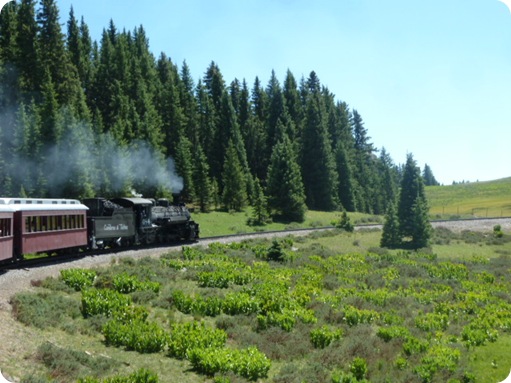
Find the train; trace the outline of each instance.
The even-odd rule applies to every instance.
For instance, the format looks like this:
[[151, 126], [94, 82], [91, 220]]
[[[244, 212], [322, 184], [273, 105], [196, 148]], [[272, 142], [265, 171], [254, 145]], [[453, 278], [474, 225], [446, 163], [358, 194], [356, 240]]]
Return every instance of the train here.
[[192, 220], [190, 212], [183, 203], [172, 203], [167, 199], [149, 199], [138, 197], [113, 198], [109, 199], [96, 197], [80, 200], [68, 199], [0, 198], [0, 263], [7, 263], [22, 259], [28, 254], [36, 254], [40, 253], [57, 254], [127, 246], [138, 246], [156, 244], [169, 244], [181, 241], [195, 241], [199, 239], [199, 224]]

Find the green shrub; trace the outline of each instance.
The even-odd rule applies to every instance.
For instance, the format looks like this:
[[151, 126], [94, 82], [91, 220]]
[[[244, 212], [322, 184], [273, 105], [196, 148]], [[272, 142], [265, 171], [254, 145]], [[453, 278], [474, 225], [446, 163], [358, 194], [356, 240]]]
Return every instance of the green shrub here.
[[285, 310], [282, 312], [270, 312], [266, 314], [261, 314], [257, 316], [258, 326], [258, 330], [263, 330], [268, 328], [272, 326], [277, 326], [288, 332], [292, 330], [296, 322], [295, 316], [293, 314], [290, 310]]
[[37, 350], [36, 354], [36, 358], [42, 362], [51, 372], [51, 374], [54, 378], [58, 377], [60, 381], [71, 381], [76, 379], [77, 377], [92, 373], [98, 374], [103, 374], [112, 369], [119, 366], [120, 363], [114, 359], [100, 356], [92, 356], [82, 351], [58, 347], [52, 343], [48, 342], [44, 342]]
[[364, 380], [368, 372], [367, 362], [364, 358], [356, 357], [355, 357], [350, 365], [350, 371], [358, 381]]
[[495, 225], [493, 228], [493, 234], [495, 238], [502, 238], [504, 235], [503, 231], [502, 233], [501, 225]]
[[198, 283], [200, 287], [223, 288], [228, 288], [230, 282], [235, 278], [227, 271], [216, 271], [212, 272], [204, 272], [198, 273]]
[[340, 220], [334, 221], [331, 222], [332, 225], [338, 229], [342, 229], [348, 232], [353, 232], [354, 230], [354, 225], [352, 224], [350, 219], [345, 210], [342, 213]]
[[387, 327], [383, 327], [379, 328], [377, 332], [377, 336], [384, 340], [386, 342], [388, 342], [393, 339], [404, 339], [411, 334], [410, 333], [408, 329], [408, 328], [401, 326], [391, 326]]
[[353, 306], [346, 306], [344, 310], [344, 319], [349, 326], [353, 326], [364, 323], [371, 323], [379, 318], [380, 316], [378, 312], [370, 310], [359, 309]]
[[415, 323], [418, 328], [424, 331], [446, 330], [449, 325], [449, 319], [448, 315], [440, 313], [427, 313], [418, 315], [415, 319]]
[[61, 279], [69, 286], [73, 288], [77, 291], [81, 291], [82, 289], [87, 288], [92, 286], [97, 275], [95, 271], [82, 269], [65, 269], [60, 271]]
[[169, 335], [157, 324], [140, 320], [136, 320], [129, 323], [124, 323], [114, 319], [105, 324], [102, 331], [107, 345], [112, 345], [118, 347], [124, 347], [128, 350], [132, 350], [141, 353], [153, 353], [162, 351], [167, 346]]
[[121, 293], [126, 294], [131, 293], [137, 291], [151, 291], [155, 293], [158, 293], [160, 289], [160, 284], [156, 282], [149, 282], [151, 281], [143, 282], [141, 281], [135, 276], [128, 275], [127, 273], [122, 273], [115, 276], [113, 280], [113, 289]]
[[315, 348], [324, 348], [331, 344], [334, 340], [338, 340], [342, 337], [343, 333], [342, 329], [333, 330], [329, 328], [329, 327], [325, 325], [320, 328], [311, 330], [310, 335], [311, 342]]
[[192, 365], [196, 371], [205, 374], [209, 376], [213, 376], [217, 373], [226, 373], [230, 371], [249, 380], [255, 381], [259, 379], [265, 379], [271, 366], [271, 361], [262, 353], [254, 347], [250, 347], [242, 350], [234, 350], [225, 348], [219, 349], [194, 349], [190, 351], [189, 358]]
[[198, 349], [217, 349], [224, 346], [228, 335], [223, 330], [217, 329], [207, 328], [203, 322], [195, 322], [197, 321], [181, 324], [172, 324], [168, 346], [168, 352], [169, 356], [181, 359], [188, 358], [188, 354], [191, 350]]
[[118, 292], [107, 289], [96, 289], [93, 288], [82, 291], [82, 313], [84, 317], [87, 317], [102, 314], [110, 318], [115, 311], [121, 311], [131, 305], [132, 301], [130, 297], [122, 294]]
[[229, 315], [248, 315], [259, 312], [259, 304], [256, 298], [245, 292], [240, 292], [238, 293], [230, 293], [226, 295], [222, 303], [222, 308], [223, 312]]
[[15, 295], [10, 302], [12, 306], [12, 312], [15, 318], [22, 323], [42, 329], [54, 327], [58, 328], [62, 326], [66, 317], [71, 318], [75, 318], [80, 315], [80, 311], [79, 304], [74, 299], [53, 293], [37, 293], [23, 292]]
[[268, 248], [266, 256], [268, 260], [272, 261], [283, 262], [285, 259], [286, 254], [281, 242], [276, 239], [274, 239], [271, 246]]
[[410, 337], [407, 337], [405, 342], [403, 345], [403, 349], [406, 355], [411, 356], [411, 355], [423, 353], [429, 347], [429, 343], [425, 340], [419, 339], [412, 336], [408, 336]]
[[172, 293], [172, 301], [175, 307], [180, 311], [185, 314], [188, 314], [192, 312], [192, 311], [194, 300], [193, 298], [185, 295], [182, 291], [178, 290], [177, 290]]
[[109, 378], [103, 380], [99, 380], [95, 378], [90, 377], [78, 380], [78, 383], [158, 383], [158, 376], [152, 372], [145, 369], [141, 369], [130, 375], [126, 376], [117, 376]]

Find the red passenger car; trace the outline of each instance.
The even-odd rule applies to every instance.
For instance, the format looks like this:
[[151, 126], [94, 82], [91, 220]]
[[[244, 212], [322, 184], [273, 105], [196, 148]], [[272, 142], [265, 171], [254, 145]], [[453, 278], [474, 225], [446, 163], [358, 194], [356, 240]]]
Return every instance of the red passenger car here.
[[14, 211], [13, 227], [14, 241], [14, 257], [20, 257], [26, 254], [59, 251], [64, 249], [86, 247], [87, 241], [86, 212], [88, 208], [77, 200], [63, 199], [34, 199], [12, 198], [0, 198], [0, 204], [11, 207]]
[[12, 259], [13, 255], [13, 216], [14, 210], [9, 206], [3, 205], [1, 200], [0, 203], [0, 262]]

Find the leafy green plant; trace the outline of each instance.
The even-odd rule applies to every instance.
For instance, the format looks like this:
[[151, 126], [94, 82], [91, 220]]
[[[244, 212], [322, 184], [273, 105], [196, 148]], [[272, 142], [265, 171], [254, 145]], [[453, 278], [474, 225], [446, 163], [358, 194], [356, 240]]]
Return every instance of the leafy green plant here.
[[364, 323], [371, 323], [380, 318], [380, 316], [378, 312], [370, 310], [359, 309], [353, 306], [346, 306], [344, 310], [344, 319], [349, 326], [353, 326]]
[[271, 365], [271, 361], [255, 347], [251, 347], [241, 350], [234, 350], [225, 348], [219, 349], [193, 349], [189, 354], [189, 358], [195, 370], [211, 377], [217, 373], [225, 373], [230, 371], [237, 375], [253, 381], [260, 379], [266, 378]]
[[388, 342], [394, 339], [404, 339], [410, 335], [410, 331], [406, 327], [400, 326], [390, 326], [388, 327], [380, 327], [377, 332], [377, 336], [384, 340], [386, 342]]
[[118, 347], [124, 346], [127, 350], [132, 350], [141, 353], [153, 353], [163, 351], [167, 344], [169, 337], [167, 333], [157, 324], [140, 320], [136, 320], [127, 324], [114, 319], [107, 322], [104, 326], [102, 332], [105, 338], [105, 343]]
[[141, 281], [135, 276], [128, 275], [127, 273], [122, 273], [115, 276], [113, 280], [113, 288], [117, 291], [121, 293], [126, 294], [136, 291], [146, 290], [151, 291], [158, 293], [160, 289], [160, 284], [156, 282], [149, 282], [151, 281], [143, 282]]
[[168, 345], [168, 355], [180, 359], [184, 359], [189, 357], [189, 352], [196, 349], [218, 349], [224, 347], [228, 335], [222, 330], [209, 328], [205, 326], [204, 322], [195, 322], [183, 323], [176, 323], [172, 325]]
[[367, 362], [364, 358], [356, 357], [355, 357], [351, 363], [350, 366], [350, 371], [358, 381], [364, 380], [368, 372]]
[[120, 375], [102, 380], [90, 377], [79, 379], [77, 383], [158, 383], [159, 380], [156, 374], [146, 369], [141, 369], [125, 377]]
[[91, 287], [92, 286], [97, 275], [95, 271], [83, 269], [64, 269], [60, 271], [61, 279], [69, 286], [73, 288], [77, 291], [81, 291], [82, 289]]
[[315, 348], [324, 348], [331, 344], [335, 340], [341, 339], [343, 335], [343, 331], [339, 328], [334, 330], [325, 325], [321, 327], [310, 331], [310, 336], [311, 342]]
[[92, 288], [82, 291], [82, 312], [84, 317], [87, 317], [100, 314], [110, 317], [116, 311], [120, 311], [131, 305], [132, 301], [130, 297], [109, 289], [96, 289]]

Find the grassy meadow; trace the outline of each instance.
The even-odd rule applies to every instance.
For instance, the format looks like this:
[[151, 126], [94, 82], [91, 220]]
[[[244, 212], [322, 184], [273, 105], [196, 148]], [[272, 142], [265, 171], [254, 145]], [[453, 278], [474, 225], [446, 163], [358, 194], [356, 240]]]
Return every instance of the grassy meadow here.
[[509, 178], [486, 182], [477, 182], [444, 186], [434, 186], [426, 187], [426, 194], [431, 208], [430, 213], [433, 218], [454, 218], [511, 217], [511, 177]]
[[[238, 234], [268, 231], [273, 231], [291, 229], [311, 228], [331, 226], [333, 221], [339, 221], [341, 217], [341, 212], [333, 212], [307, 211], [304, 223], [287, 223], [275, 222], [262, 226], [251, 226], [247, 224], [252, 212], [250, 207], [243, 212], [233, 212], [215, 211], [207, 213], [192, 212], [192, 217], [200, 226], [201, 236], [202, 238], [234, 234]], [[383, 223], [383, 217], [360, 213], [349, 213], [350, 221], [356, 224]]]
[[34, 282], [35, 292], [17, 294], [12, 301], [16, 318], [35, 334], [28, 343], [38, 343], [35, 353], [9, 356], [13, 361], [2, 370], [10, 376], [21, 376], [24, 383], [71, 382], [80, 380], [84, 383], [107, 382], [108, 376], [117, 376], [115, 382], [247, 383], [252, 381], [285, 383], [392, 382], [500, 382], [508, 375], [511, 364], [509, 349], [511, 342], [511, 232], [498, 239], [489, 233], [456, 233], [441, 229], [436, 231], [431, 248], [420, 252], [389, 251], [378, 247], [381, 232], [377, 230], [316, 232], [306, 237], [251, 241], [240, 244], [187, 248], [166, 254], [160, 259], [122, 259], [104, 268], [66, 272], [59, 277]]

